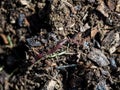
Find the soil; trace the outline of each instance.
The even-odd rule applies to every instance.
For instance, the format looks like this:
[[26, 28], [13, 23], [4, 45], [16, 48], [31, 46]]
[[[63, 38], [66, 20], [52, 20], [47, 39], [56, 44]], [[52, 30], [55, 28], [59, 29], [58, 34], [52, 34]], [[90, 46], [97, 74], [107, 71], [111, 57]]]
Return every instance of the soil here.
[[0, 3], [0, 65], [0, 90], [120, 90], [120, 0], [1, 0]]

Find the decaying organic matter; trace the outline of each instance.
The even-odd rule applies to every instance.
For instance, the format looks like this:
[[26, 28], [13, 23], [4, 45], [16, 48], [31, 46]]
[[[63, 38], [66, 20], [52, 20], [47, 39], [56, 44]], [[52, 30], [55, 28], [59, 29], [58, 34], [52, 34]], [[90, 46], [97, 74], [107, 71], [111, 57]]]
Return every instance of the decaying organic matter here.
[[120, 0], [0, 0], [0, 62], [0, 90], [120, 90]]

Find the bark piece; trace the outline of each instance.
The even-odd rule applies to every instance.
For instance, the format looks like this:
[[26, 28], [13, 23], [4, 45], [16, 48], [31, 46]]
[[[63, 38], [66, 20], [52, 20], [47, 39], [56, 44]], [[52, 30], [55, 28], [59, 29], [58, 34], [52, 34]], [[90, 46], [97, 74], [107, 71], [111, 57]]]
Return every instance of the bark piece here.
[[107, 66], [109, 63], [108, 59], [107, 58], [103, 53], [101, 53], [103, 52], [98, 49], [92, 48], [92, 51], [88, 54], [88, 58], [92, 60], [92, 61], [96, 63], [100, 66]]
[[105, 49], [108, 50], [109, 50], [110, 53], [112, 53], [116, 51], [116, 47], [119, 46], [120, 38], [119, 33], [117, 32], [115, 33], [114, 31], [110, 31], [107, 35], [103, 40], [102, 44]]

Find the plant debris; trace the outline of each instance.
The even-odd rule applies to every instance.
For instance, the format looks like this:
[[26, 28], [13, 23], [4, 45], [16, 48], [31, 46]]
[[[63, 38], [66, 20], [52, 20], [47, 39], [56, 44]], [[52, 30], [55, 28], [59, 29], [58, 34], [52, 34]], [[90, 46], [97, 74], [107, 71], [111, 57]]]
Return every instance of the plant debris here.
[[105, 66], [109, 65], [109, 62], [107, 58], [100, 50], [96, 49], [92, 49], [92, 50], [88, 55], [88, 59], [89, 57], [92, 61], [96, 62], [99, 66]]
[[120, 90], [120, 0], [59, 0], [1, 0], [0, 3], [0, 65], [0, 90]]

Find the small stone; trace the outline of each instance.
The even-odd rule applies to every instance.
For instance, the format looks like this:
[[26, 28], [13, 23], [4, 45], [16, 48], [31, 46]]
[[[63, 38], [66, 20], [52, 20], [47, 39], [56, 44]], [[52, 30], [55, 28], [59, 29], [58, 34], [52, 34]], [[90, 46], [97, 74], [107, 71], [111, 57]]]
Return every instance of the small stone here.
[[59, 27], [58, 30], [62, 31], [63, 29], [63, 27]]
[[23, 5], [27, 5], [32, 1], [30, 0], [20, 0], [20, 3]]
[[109, 60], [110, 62], [110, 66], [111, 64], [112, 69], [117, 69], [117, 67], [116, 62], [114, 58], [110, 58]]
[[21, 13], [20, 12], [18, 19], [18, 23], [20, 27], [24, 26], [24, 23], [23, 23], [25, 19], [25, 14]]
[[32, 38], [27, 38], [26, 40], [29, 45], [34, 47], [41, 46], [41, 44], [39, 40], [38, 41], [36, 36]]
[[86, 0], [90, 3], [95, 3], [95, 0]]
[[78, 5], [74, 7], [76, 11], [81, 9], [81, 5]]
[[11, 24], [15, 24], [16, 22], [16, 20], [12, 17], [10, 15], [10, 22]]
[[116, 46], [115, 48], [114, 46], [109, 49], [110, 54], [114, 53], [116, 50]]

